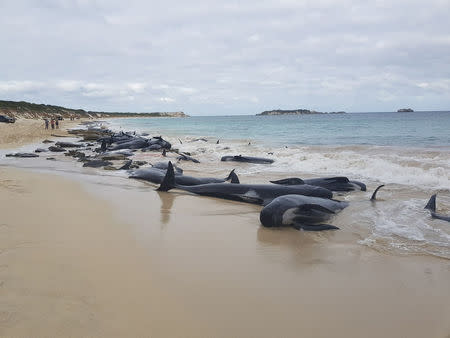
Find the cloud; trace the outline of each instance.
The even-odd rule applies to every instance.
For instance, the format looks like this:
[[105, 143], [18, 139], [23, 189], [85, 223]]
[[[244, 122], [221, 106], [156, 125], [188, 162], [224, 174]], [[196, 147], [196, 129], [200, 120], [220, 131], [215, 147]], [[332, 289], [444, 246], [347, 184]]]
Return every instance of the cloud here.
[[41, 89], [44, 85], [44, 84], [40, 82], [30, 81], [0, 81], [0, 93], [4, 94], [13, 93], [23, 93], [35, 91]]
[[145, 83], [129, 83], [126, 85], [129, 90], [136, 93], [143, 93], [145, 90], [147, 86], [147, 84]]
[[349, 0], [267, 0], [239, 2], [225, 2], [217, 0], [195, 0], [189, 3], [173, 0], [165, 2], [132, 0], [131, 4], [120, 1], [88, 0], [32, 0], [22, 1], [4, 0], [0, 14], [0, 44], [5, 47], [0, 55], [2, 70], [0, 93], [4, 98], [34, 100], [89, 109], [139, 111], [150, 106], [157, 110], [180, 109], [205, 114], [232, 113], [241, 114], [261, 107], [310, 108], [326, 111], [338, 110], [355, 111], [391, 110], [407, 101], [417, 109], [448, 109], [450, 105], [449, 85], [450, 71], [450, 38], [447, 14], [450, 9], [450, 2], [441, 0], [429, 0], [426, 7], [420, 0], [377, 1]]
[[248, 40], [250, 42], [257, 42], [261, 40], [261, 38], [258, 34], [254, 34], [250, 36], [249, 35]]
[[170, 103], [175, 101], [175, 99], [168, 97], [161, 97], [160, 100], [161, 102]]
[[56, 89], [63, 90], [61, 91], [73, 92], [81, 89], [82, 86], [81, 82], [73, 80], [60, 80], [62, 81], [57, 81], [56, 86], [55, 84]]

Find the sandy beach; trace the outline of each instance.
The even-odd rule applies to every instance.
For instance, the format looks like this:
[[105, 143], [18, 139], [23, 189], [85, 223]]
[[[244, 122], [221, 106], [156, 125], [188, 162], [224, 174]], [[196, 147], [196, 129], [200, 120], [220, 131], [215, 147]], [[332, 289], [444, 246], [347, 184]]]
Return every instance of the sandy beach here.
[[20, 147], [25, 144], [41, 141], [54, 135], [67, 135], [66, 130], [79, 124], [81, 120], [73, 120], [75, 121], [65, 120], [60, 122], [60, 128], [52, 130], [50, 127], [46, 130], [44, 127], [44, 120], [28, 119], [18, 119], [14, 124], [0, 123], [0, 149]]
[[[350, 231], [307, 233], [289, 229], [275, 230], [262, 228], [258, 223], [259, 206], [195, 196], [180, 192], [157, 193], [151, 185], [123, 178], [88, 174], [64, 175], [47, 171], [27, 170], [4, 166], [0, 161], [0, 298], [0, 337], [32, 336], [161, 337], [425, 337], [450, 338], [450, 260], [427, 255], [393, 255], [358, 244], [359, 235]], [[19, 120], [13, 125], [0, 124], [0, 148], [11, 148], [48, 138], [52, 132], [43, 130], [42, 121]]]

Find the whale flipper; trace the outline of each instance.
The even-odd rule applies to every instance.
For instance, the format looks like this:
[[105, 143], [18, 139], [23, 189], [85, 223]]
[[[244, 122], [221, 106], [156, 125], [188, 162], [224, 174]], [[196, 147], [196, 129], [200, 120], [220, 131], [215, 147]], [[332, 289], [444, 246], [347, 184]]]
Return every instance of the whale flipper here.
[[313, 210], [319, 211], [330, 214], [335, 214], [335, 211], [329, 209], [320, 205], [316, 204], [303, 204], [295, 209], [294, 213], [297, 214], [302, 214], [306, 211]]
[[339, 228], [335, 226], [327, 224], [309, 225], [307, 225], [295, 223], [291, 226], [294, 228], [298, 230], [310, 231], [314, 231], [333, 230], [339, 230]]
[[432, 195], [427, 204], [424, 208], [425, 209], [427, 209], [433, 212], [437, 211], [436, 210], [436, 194]]
[[253, 190], [249, 190], [244, 194], [239, 194], [235, 195], [237, 198], [249, 203], [260, 204], [264, 204], [265, 201], [259, 196], [257, 192]]
[[375, 201], [376, 199], [376, 195], [379, 189], [382, 189], [380, 188], [384, 187], [384, 185], [381, 185], [377, 187], [372, 195], [371, 200], [371, 201]]

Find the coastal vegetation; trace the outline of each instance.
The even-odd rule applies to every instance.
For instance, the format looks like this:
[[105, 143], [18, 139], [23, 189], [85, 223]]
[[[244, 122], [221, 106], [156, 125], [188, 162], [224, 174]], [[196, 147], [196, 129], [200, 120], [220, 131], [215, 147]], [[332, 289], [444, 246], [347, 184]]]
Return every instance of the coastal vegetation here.
[[94, 118], [117, 117], [189, 117], [182, 112], [144, 112], [140, 113], [136, 112], [108, 112], [86, 111], [82, 109], [73, 109], [52, 105], [31, 103], [23, 101], [8, 101], [0, 100], [0, 115], [5, 115], [14, 118], [50, 118], [60, 116], [64, 118], [74, 117], [75, 118]]
[[334, 112], [328, 112], [330, 113], [324, 112], [320, 112], [313, 110], [304, 109], [286, 110], [277, 109], [277, 110], [264, 111], [258, 114], [255, 115], [259, 116], [278, 115], [294, 115], [315, 114], [341, 114], [345, 113], [344, 111]]

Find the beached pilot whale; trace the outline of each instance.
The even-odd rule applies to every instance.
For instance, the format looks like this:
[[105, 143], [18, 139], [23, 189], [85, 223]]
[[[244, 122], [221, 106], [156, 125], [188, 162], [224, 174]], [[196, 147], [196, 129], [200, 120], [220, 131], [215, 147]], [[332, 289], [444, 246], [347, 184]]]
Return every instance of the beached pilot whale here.
[[352, 191], [357, 190], [366, 191], [366, 185], [362, 182], [350, 180], [346, 177], [329, 177], [325, 178], [321, 178], [305, 179], [303, 180], [299, 178], [288, 178], [269, 182], [282, 185], [297, 185], [306, 184], [323, 187], [328, 189], [332, 191]]
[[236, 156], [223, 156], [220, 161], [227, 161], [244, 162], [248, 163], [265, 164], [270, 164], [274, 162], [274, 160], [272, 159], [256, 157], [238, 155]]
[[[217, 183], [223, 183], [226, 181], [232, 181], [230, 182], [238, 184], [239, 182], [238, 176], [236, 174], [233, 169], [227, 177], [223, 179], [219, 178], [205, 177], [196, 177], [183, 175], [179, 173], [175, 173], [175, 183], [179, 185], [187, 186], [191, 186], [204, 184]], [[166, 174], [166, 170], [153, 167], [149, 168], [142, 168], [135, 171], [128, 178], [140, 179], [152, 182], [152, 183], [161, 184], [163, 181]]]
[[327, 224], [323, 224], [338, 212], [348, 206], [348, 202], [343, 202], [330, 199], [298, 195], [285, 195], [276, 198], [262, 209], [260, 213], [260, 220], [263, 226], [268, 227], [272, 227], [291, 226], [299, 230], [301, 229], [309, 231], [335, 230], [340, 228]]
[[319, 197], [328, 198], [332, 198], [332, 192], [327, 189], [308, 185], [294, 186], [295, 187], [288, 186], [265, 184], [239, 184], [215, 183], [192, 186], [186, 186], [177, 184], [175, 180], [175, 176], [172, 164], [170, 161], [169, 166], [163, 181], [157, 190], [162, 191], [168, 191], [174, 188], [205, 196], [209, 196], [214, 197], [245, 202], [263, 205], [270, 203], [275, 198], [283, 195], [294, 194]]
[[[169, 165], [169, 161], [165, 162], [159, 162], [152, 164], [152, 167], [155, 168], [163, 170], [167, 170]], [[182, 169], [176, 165], [173, 165], [174, 169], [177, 175], [178, 174], [183, 174], [183, 169]]]
[[432, 218], [434, 218], [450, 222], [450, 216], [446, 216], [436, 213], [436, 194], [433, 194], [425, 207], [425, 209], [426, 209], [430, 210]]

